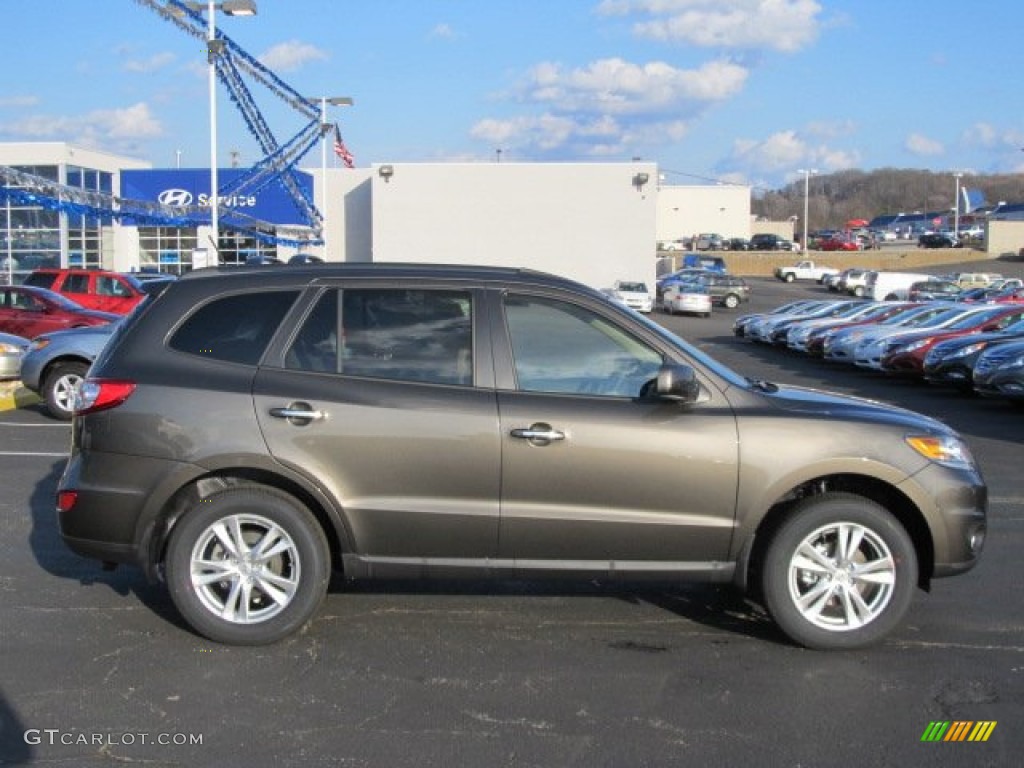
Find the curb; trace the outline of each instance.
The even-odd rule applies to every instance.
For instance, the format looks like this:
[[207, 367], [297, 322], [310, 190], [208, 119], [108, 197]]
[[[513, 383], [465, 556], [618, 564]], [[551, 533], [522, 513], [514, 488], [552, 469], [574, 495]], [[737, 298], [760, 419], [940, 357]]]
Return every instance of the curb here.
[[0, 381], [0, 412], [16, 409], [31, 404], [39, 402], [40, 400], [39, 396], [35, 393], [22, 386], [18, 380], [11, 381]]

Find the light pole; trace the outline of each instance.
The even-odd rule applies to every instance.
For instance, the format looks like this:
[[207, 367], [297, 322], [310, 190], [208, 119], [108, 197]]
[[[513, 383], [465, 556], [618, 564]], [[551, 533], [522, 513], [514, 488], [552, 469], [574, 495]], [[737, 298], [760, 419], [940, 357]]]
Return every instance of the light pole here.
[[960, 184], [960, 180], [963, 174], [959, 172], [954, 173], [955, 181], [954, 232], [954, 237], [959, 238], [959, 232]]
[[320, 105], [321, 155], [321, 173], [322, 203], [321, 209], [322, 225], [323, 254], [326, 260], [328, 254], [328, 240], [327, 231], [329, 199], [328, 194], [327, 167], [327, 147], [329, 128], [326, 117], [326, 111], [327, 105], [338, 106], [351, 106], [355, 103], [352, 97], [328, 97], [306, 98], [307, 103]]
[[219, 247], [219, 192], [217, 145], [216, 76], [216, 62], [223, 49], [223, 42], [216, 39], [216, 12], [219, 10], [229, 16], [255, 16], [257, 12], [256, 0], [223, 0], [219, 2], [208, 0], [205, 4], [201, 2], [183, 2], [189, 9], [196, 12], [207, 11], [207, 42], [210, 131], [210, 199], [211, 237], [215, 255]]
[[801, 243], [801, 249], [806, 257], [808, 249], [807, 241], [808, 235], [809, 194], [809, 180], [810, 176], [818, 173], [817, 169], [798, 169], [798, 173], [804, 174], [804, 200], [803, 223]]

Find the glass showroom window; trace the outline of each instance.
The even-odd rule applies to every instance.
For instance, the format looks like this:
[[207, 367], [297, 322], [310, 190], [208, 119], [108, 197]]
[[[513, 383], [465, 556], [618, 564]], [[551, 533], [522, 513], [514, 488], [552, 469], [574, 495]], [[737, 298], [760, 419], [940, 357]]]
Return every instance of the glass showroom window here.
[[[103, 218], [70, 212], [67, 216], [68, 238], [68, 266], [74, 267], [97, 268], [102, 267], [103, 235], [103, 225], [111, 223], [109, 217]], [[76, 166], [68, 166], [66, 170], [66, 186], [94, 192], [104, 192], [109, 193], [112, 188], [112, 174]]]
[[139, 239], [140, 269], [148, 271], [156, 271], [173, 274], [181, 274], [192, 269], [192, 252], [198, 247], [196, 230], [192, 228], [164, 227], [138, 227]]
[[[6, 260], [9, 245], [13, 272], [23, 274], [40, 267], [60, 267], [60, 217], [57, 212], [44, 209], [40, 206], [8, 202], [4, 206], [2, 224], [5, 231], [4, 256]], [[58, 166], [17, 166], [15, 170], [57, 181]]]

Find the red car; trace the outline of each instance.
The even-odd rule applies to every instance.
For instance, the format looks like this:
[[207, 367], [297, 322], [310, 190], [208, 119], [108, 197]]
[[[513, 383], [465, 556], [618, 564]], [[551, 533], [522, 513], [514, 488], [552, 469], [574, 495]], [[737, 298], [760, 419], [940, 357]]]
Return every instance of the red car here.
[[818, 249], [824, 251], [858, 251], [862, 250], [862, 245], [856, 239], [836, 238], [835, 237], [819, 242]]
[[100, 325], [116, 320], [121, 315], [87, 309], [65, 297], [46, 289], [22, 285], [0, 286], [0, 331], [32, 339], [44, 333], [71, 328]]
[[919, 378], [923, 377], [924, 359], [930, 349], [939, 342], [972, 334], [997, 332], [1002, 330], [1024, 318], [1024, 304], [1011, 304], [1007, 305], [995, 305], [983, 311], [972, 314], [942, 329], [938, 329], [900, 336], [881, 358], [881, 367], [885, 372]]
[[95, 269], [67, 268], [42, 268], [33, 271], [25, 281], [25, 285], [48, 289], [64, 296], [85, 308], [125, 315], [145, 298], [146, 294], [139, 282], [129, 275]]

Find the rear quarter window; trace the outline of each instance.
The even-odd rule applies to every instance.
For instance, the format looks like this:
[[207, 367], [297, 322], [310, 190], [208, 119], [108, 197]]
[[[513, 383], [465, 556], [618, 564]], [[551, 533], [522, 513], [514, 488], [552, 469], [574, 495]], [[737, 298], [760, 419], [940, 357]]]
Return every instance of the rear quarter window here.
[[52, 289], [56, 279], [56, 275], [48, 273], [32, 273], [25, 279], [24, 284], [30, 286]]
[[253, 292], [223, 296], [205, 304], [192, 313], [174, 333], [169, 342], [171, 348], [182, 352], [212, 359], [251, 365], [256, 365], [263, 355], [271, 339], [299, 294], [297, 290]]

